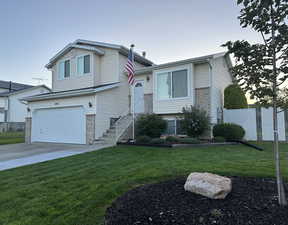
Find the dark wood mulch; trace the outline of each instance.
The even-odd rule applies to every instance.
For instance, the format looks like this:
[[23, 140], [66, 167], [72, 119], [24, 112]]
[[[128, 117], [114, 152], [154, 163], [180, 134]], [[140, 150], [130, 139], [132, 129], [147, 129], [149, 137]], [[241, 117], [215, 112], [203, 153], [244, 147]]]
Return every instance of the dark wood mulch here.
[[184, 191], [185, 178], [180, 178], [156, 184], [145, 185], [129, 191], [114, 202], [111, 207], [107, 209], [105, 217], [105, 224], [108, 225], [213, 225], [217, 224], [226, 225], [288, 225], [288, 208], [282, 208], [278, 206], [276, 194], [276, 185], [275, 180], [269, 179], [254, 178], [232, 177], [233, 185], [233, 191], [223, 200], [212, 200], [199, 195]]

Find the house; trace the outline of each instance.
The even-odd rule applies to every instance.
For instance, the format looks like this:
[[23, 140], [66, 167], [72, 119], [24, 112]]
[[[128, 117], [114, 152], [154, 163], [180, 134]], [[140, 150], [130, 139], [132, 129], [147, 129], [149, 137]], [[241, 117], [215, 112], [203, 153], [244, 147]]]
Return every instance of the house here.
[[[135, 54], [135, 72], [136, 80], [132, 95], [132, 90], [128, 84], [125, 69], [129, 49], [119, 45], [83, 40], [76, 40], [65, 47], [50, 60], [46, 67], [52, 71], [52, 92], [29, 97], [24, 99], [28, 104], [28, 116], [26, 120], [26, 142], [52, 142], [86, 144], [92, 144], [100, 140], [115, 142], [131, 127], [132, 119], [131, 112], [134, 108], [135, 114], [146, 113], [156, 113], [163, 116], [168, 122], [168, 133], [177, 134], [177, 117], [184, 106], [197, 105], [207, 110], [211, 118], [211, 123], [216, 123], [219, 118], [218, 111], [223, 105], [223, 91], [226, 86], [232, 83], [232, 77], [229, 71], [231, 64], [229, 56], [224, 53], [216, 54], [163, 64], [155, 65], [143, 55]], [[131, 101], [131, 96], [134, 96], [135, 101]]]
[[26, 118], [27, 110], [27, 105], [21, 100], [22, 98], [34, 95], [50, 92], [49, 88], [45, 86], [34, 86], [6, 81], [0, 81], [0, 122], [11, 123], [24, 123]]

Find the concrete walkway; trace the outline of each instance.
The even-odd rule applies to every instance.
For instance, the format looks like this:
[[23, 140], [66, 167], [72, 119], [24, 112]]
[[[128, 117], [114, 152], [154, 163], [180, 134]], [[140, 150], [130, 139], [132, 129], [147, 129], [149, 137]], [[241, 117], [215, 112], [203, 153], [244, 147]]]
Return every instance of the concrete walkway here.
[[0, 171], [18, 167], [28, 165], [34, 164], [51, 160], [70, 156], [98, 150], [112, 146], [110, 145], [99, 144], [95, 145], [76, 145], [68, 144], [36, 143], [31, 144], [20, 144], [4, 145], [0, 145]]

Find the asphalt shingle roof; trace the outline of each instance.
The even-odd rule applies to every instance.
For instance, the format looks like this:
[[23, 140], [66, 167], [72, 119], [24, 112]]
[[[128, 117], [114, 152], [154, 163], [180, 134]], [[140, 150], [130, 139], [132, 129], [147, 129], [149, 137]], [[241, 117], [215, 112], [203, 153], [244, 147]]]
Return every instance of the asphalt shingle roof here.
[[[23, 84], [12, 82], [11, 83], [11, 91], [17, 91], [33, 87], [32, 85]], [[9, 90], [10, 85], [10, 81], [4, 81], [0, 80], [0, 88], [8, 89]]]

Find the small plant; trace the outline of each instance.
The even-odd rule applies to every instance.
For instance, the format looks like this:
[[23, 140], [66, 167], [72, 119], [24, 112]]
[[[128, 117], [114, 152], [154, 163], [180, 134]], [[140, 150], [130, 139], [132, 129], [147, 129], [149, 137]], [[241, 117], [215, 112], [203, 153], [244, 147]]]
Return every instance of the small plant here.
[[179, 142], [179, 138], [178, 138], [174, 136], [169, 136], [167, 137], [166, 138], [166, 142], [171, 143], [178, 143]]
[[204, 133], [209, 127], [209, 121], [210, 121], [209, 117], [206, 112], [206, 111], [196, 107], [191, 106], [182, 109], [183, 115], [183, 120], [181, 120], [181, 124], [183, 128], [186, 132], [188, 136], [193, 137], [198, 137]]
[[150, 142], [150, 144], [165, 144], [165, 140], [160, 138], [153, 138]]
[[223, 124], [218, 124], [213, 127], [213, 136], [215, 137], [220, 136], [224, 138], [225, 138], [226, 141], [238, 140], [242, 140], [245, 134], [245, 130], [240, 126], [236, 124], [230, 123], [221, 123]]
[[179, 143], [188, 144], [199, 144], [200, 142], [198, 139], [194, 138], [179, 138]]
[[221, 143], [226, 141], [224, 137], [220, 136], [217, 136], [213, 138], [213, 141], [217, 143]]
[[150, 143], [151, 139], [149, 136], [140, 136], [136, 137], [136, 143], [142, 144], [146, 144]]
[[137, 136], [148, 136], [152, 138], [159, 138], [161, 135], [165, 130], [167, 126], [167, 124], [165, 120], [162, 117], [155, 114], [144, 114], [137, 119], [136, 124], [136, 132]]

